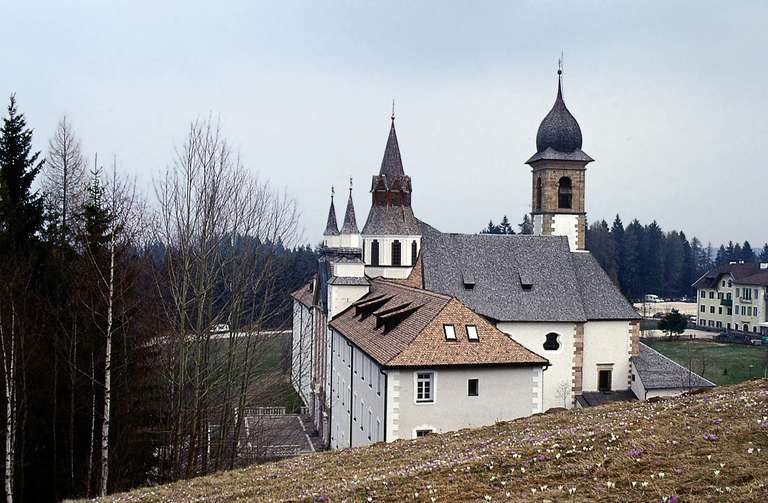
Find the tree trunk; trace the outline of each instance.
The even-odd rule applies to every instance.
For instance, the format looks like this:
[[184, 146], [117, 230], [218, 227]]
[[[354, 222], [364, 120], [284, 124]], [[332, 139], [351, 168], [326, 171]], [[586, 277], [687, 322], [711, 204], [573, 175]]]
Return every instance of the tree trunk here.
[[11, 303], [11, 320], [9, 350], [6, 349], [5, 335], [1, 318], [0, 322], [0, 347], [2, 351], [3, 365], [3, 376], [5, 392], [6, 406], [5, 465], [4, 483], [7, 503], [13, 503], [16, 423], [17, 414], [16, 407], [16, 363], [15, 330], [15, 309]]
[[113, 228], [110, 240], [110, 264], [108, 294], [107, 321], [105, 348], [104, 383], [104, 402], [101, 441], [101, 469], [100, 496], [106, 496], [108, 485], [109, 465], [108, 467], [109, 455], [109, 437], [111, 394], [111, 372], [112, 338], [114, 300], [115, 264], [115, 229]]
[[92, 403], [91, 417], [90, 438], [88, 454], [86, 489], [86, 497], [90, 499], [92, 485], [93, 465], [95, 438], [96, 422], [96, 404], [95, 381], [95, 366], [93, 352], [91, 355], [91, 374], [90, 378], [91, 383]]

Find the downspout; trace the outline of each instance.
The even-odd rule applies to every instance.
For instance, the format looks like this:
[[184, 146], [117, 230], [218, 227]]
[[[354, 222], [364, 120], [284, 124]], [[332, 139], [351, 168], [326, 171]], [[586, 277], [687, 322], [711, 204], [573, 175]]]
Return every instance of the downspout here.
[[385, 379], [384, 388], [384, 419], [383, 417], [384, 422], [383, 426], [384, 432], [384, 436], [383, 440], [385, 444], [387, 441], [387, 428], [388, 430], [387, 421], [388, 397], [388, 375], [389, 374], [380, 369], [380, 373], [384, 375]]
[[349, 401], [350, 405], [349, 418], [349, 430], [350, 434], [349, 443], [349, 448], [353, 447], [352, 443], [353, 427], [353, 421], [354, 409], [355, 405], [352, 400], [353, 396], [354, 382], [353, 374], [354, 368], [354, 347], [348, 343], [350, 350], [350, 388]]

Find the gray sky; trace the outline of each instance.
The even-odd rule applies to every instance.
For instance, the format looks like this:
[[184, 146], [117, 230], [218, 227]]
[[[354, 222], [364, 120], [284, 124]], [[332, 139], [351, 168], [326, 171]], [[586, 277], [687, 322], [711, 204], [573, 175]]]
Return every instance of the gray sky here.
[[68, 114], [87, 151], [108, 158], [117, 153], [121, 169], [136, 176], [140, 186], [151, 198], [153, 177], [169, 164], [190, 120], [213, 112], [221, 117], [226, 135], [241, 153], [244, 164], [298, 198], [306, 241], [317, 242], [324, 227], [330, 183], [345, 189], [349, 175], [356, 179], [355, 202], [361, 228], [368, 211], [370, 176], [378, 171], [388, 131], [391, 100], [396, 98], [397, 129], [406, 172], [413, 177], [415, 215], [444, 231], [474, 232], [505, 214], [516, 224], [530, 208], [530, 170], [523, 162], [534, 153], [537, 127], [554, 102], [556, 63], [562, 49], [565, 53], [564, 95], [568, 106], [581, 125], [585, 151], [597, 160], [587, 171], [587, 219], [638, 218], [645, 223], [655, 218], [665, 230], [681, 228], [705, 241], [750, 240], [754, 248], [768, 239], [764, 148], [768, 137], [767, 2], [646, 2], [335, 2], [51, 1], [1, 2], [4, 48], [0, 62], [0, 94], [3, 110], [12, 91], [35, 131], [37, 147], [43, 149], [61, 114]]

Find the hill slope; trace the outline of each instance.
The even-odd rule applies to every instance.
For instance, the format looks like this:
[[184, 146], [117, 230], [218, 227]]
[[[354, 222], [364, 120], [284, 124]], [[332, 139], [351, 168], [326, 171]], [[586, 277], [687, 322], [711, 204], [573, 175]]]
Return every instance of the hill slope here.
[[125, 502], [160, 502], [284, 500], [327, 501], [458, 501], [469, 500], [492, 501], [662, 501], [666, 498], [683, 501], [768, 501], [768, 381], [760, 380], [669, 400], [610, 405], [581, 411], [553, 413], [479, 429], [338, 452], [316, 454], [114, 496], [106, 501]]

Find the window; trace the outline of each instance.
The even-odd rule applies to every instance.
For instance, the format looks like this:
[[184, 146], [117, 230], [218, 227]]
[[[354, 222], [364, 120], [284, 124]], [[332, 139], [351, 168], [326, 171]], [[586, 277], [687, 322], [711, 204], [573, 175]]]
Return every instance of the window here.
[[731, 323], [727, 323], [727, 330], [730, 330], [731, 328]]
[[537, 177], [536, 185], [535, 206], [535, 210], [541, 210], [542, 204], [542, 185], [541, 178]]
[[418, 255], [417, 242], [413, 241], [411, 245], [411, 265], [416, 265], [417, 255]]
[[467, 335], [469, 341], [475, 342], [479, 341], [479, 337], [477, 331], [477, 327], [474, 325], [466, 325], [466, 329]]
[[714, 299], [714, 291], [710, 291], [709, 293], [709, 297], [710, 299]]
[[360, 430], [363, 431], [364, 429], [364, 419], [363, 417], [365, 409], [365, 404], [363, 400], [361, 400], [360, 405]]
[[732, 280], [728, 280], [727, 285], [728, 283], [728, 287], [732, 287]]
[[558, 183], [558, 207], [562, 209], [572, 209], [572, 183], [570, 177], [561, 177]]
[[371, 243], [371, 265], [378, 266], [380, 262], [379, 261], [379, 241], [374, 239]]
[[724, 279], [721, 283], [721, 286], [724, 287], [725, 287], [725, 281]]
[[478, 396], [478, 390], [479, 380], [477, 379], [469, 379], [468, 382], [468, 396]]
[[431, 372], [417, 372], [416, 387], [416, 403], [430, 403], [434, 402], [434, 374]]
[[559, 349], [560, 345], [558, 339], [559, 339], [559, 335], [555, 333], [550, 333], [546, 335], [546, 340], [543, 345], [543, 348], [548, 351], [554, 351]]
[[710, 306], [710, 313], [714, 314], [715, 311], [715, 307], [714, 306]]
[[402, 262], [401, 261], [401, 242], [398, 240], [393, 240], [391, 247], [391, 262], [393, 266], [400, 266]]
[[706, 306], [702, 304], [700, 307], [700, 311], [702, 312], [706, 312]]
[[718, 314], [722, 315], [722, 307], [718, 307]]
[[722, 292], [718, 292], [717, 294], [717, 298], [719, 299], [723, 299], [723, 294]]
[[371, 440], [371, 433], [373, 428], [372, 425], [372, 412], [369, 408], [368, 413], [368, 440]]
[[750, 300], [752, 299], [752, 289], [748, 288], [743, 288], [743, 299]]
[[700, 291], [700, 296], [703, 298], [707, 297], [706, 296], [706, 292], [703, 290]]
[[420, 430], [416, 430], [416, 438], [419, 438], [424, 437], [434, 432], [433, 431], [432, 429], [422, 429]]
[[728, 315], [732, 315], [732, 308], [728, 307], [730, 308], [727, 308], [727, 313]]
[[454, 325], [450, 324], [443, 325], [443, 326], [445, 337], [446, 341], [454, 341], [456, 340], [455, 329]]

